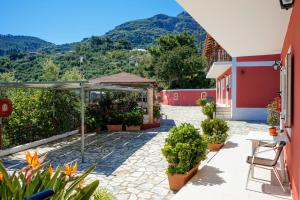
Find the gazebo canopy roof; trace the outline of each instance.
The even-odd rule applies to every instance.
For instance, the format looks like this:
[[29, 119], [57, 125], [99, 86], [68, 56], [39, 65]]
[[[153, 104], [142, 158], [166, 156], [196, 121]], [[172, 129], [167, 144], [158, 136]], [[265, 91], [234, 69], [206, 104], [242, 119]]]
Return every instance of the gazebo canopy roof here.
[[142, 85], [147, 84], [145, 85], [153, 84], [151, 85], [156, 84], [156, 81], [154, 80], [144, 78], [130, 73], [123, 72], [119, 73], [111, 75], [99, 77], [94, 79], [91, 79], [87, 82], [90, 84], [106, 84], [125, 85]]
[[116, 90], [139, 91], [148, 87], [152, 87], [156, 85], [156, 80], [147, 79], [130, 73], [121, 72], [121, 73], [110, 75], [84, 81], [54, 81], [32, 82], [0, 82], [0, 88], [26, 88], [43, 89], [41, 88], [50, 89], [63, 90], [84, 88], [86, 90], [92, 90], [105, 89]]

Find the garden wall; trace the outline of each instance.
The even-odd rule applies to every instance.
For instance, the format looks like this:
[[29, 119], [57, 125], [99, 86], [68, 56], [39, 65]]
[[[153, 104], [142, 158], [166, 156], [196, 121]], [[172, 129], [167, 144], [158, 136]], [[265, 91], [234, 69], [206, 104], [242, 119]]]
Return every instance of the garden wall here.
[[200, 98], [210, 97], [214, 99], [215, 101], [216, 95], [216, 89], [178, 89], [174, 90], [164, 90], [160, 92], [157, 93], [157, 96], [161, 98], [161, 104], [165, 105], [184, 106], [195, 106], [196, 104], [196, 100]]

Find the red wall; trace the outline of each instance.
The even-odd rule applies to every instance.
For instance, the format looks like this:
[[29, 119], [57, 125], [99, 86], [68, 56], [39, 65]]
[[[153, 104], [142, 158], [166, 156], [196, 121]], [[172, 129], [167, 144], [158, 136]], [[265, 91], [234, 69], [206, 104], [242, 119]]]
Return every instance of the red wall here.
[[[231, 68], [229, 69], [220, 76], [219, 76], [217, 80], [217, 84], [218, 84], [219, 81], [224, 81], [224, 87], [222, 91], [221, 90], [222, 95], [222, 99], [220, 94], [221, 93], [219, 93], [221, 89], [222, 88], [218, 88], [219, 86], [217, 85], [217, 92], [216, 99], [217, 103], [224, 104], [226, 104], [226, 89], [227, 91], [226, 84], [226, 76], [228, 76], [232, 74], [232, 72]], [[232, 94], [231, 90], [232, 92], [232, 87], [230, 86], [228, 93], [228, 104], [226, 105], [230, 106], [231, 104]], [[232, 84], [230, 83], [229, 83], [230, 85]]]
[[251, 56], [237, 57], [237, 61], [239, 62], [252, 61], [279, 61], [281, 59], [281, 55], [279, 54], [271, 54], [269, 55], [265, 55]]
[[237, 67], [236, 94], [237, 99], [236, 100], [236, 107], [253, 108], [261, 108], [266, 107], [268, 103], [269, 103], [277, 96], [280, 89], [280, 70], [275, 71], [272, 67], [268, 66], [269, 67], [263, 67], [259, 66], [255, 67], [251, 66], [252, 67]]
[[165, 105], [169, 105], [188, 106], [192, 106], [196, 105], [196, 100], [200, 98], [201, 98], [201, 93], [207, 92], [207, 96], [213, 97], [215, 100], [216, 94], [216, 90], [214, 89], [190, 89], [192, 90], [186, 89], [182, 89], [184, 90], [164, 90], [158, 93], [157, 92], [157, 96], [161, 96], [162, 97], [162, 101], [161, 103]]
[[286, 150], [286, 159], [292, 187], [293, 195], [293, 200], [299, 200], [300, 185], [299, 181], [300, 177], [300, 0], [295, 0], [295, 2], [290, 21], [287, 33], [285, 39], [282, 51], [282, 55], [281, 58], [283, 63], [290, 45], [292, 46], [294, 57], [294, 84], [293, 103], [294, 101], [293, 110], [293, 121], [292, 130], [291, 143], [287, 145]]

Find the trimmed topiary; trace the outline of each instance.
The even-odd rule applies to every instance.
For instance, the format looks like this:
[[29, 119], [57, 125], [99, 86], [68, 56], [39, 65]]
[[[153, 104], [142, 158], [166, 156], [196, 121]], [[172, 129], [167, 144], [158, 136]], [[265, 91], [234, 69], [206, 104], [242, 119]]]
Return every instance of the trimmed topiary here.
[[216, 118], [212, 119], [207, 119], [203, 121], [202, 121], [201, 125], [203, 133], [203, 136], [205, 139], [209, 144], [223, 144], [226, 140], [228, 137], [227, 130], [228, 132], [229, 128], [226, 121], [222, 119]]
[[166, 159], [169, 164], [167, 170], [166, 169], [167, 174], [183, 174], [189, 171], [201, 161], [206, 158], [207, 150], [207, 144], [202, 138], [198, 131], [193, 125], [188, 123], [184, 123], [177, 127], [172, 128], [169, 132], [169, 134], [166, 139], [164, 147], [162, 148], [162, 152]]

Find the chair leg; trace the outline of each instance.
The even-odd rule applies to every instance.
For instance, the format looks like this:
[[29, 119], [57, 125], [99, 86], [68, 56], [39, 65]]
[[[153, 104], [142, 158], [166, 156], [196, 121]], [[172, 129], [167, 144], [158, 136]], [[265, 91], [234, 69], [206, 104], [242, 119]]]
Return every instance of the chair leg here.
[[253, 180], [254, 176], [254, 165], [252, 165], [254, 164], [250, 165], [251, 171], [251, 177]]
[[280, 185], [284, 192], [286, 192], [286, 191], [282, 183], [278, 170], [277, 171], [276, 167], [273, 167], [273, 170], [276, 177]]
[[252, 165], [250, 164], [247, 177], [246, 184], [246, 188], [245, 186], [246, 190], [248, 189], [248, 185], [250, 176], [251, 173], [252, 175]]

